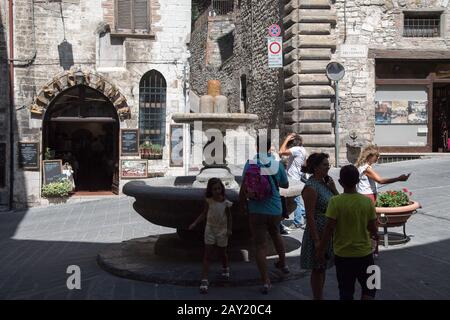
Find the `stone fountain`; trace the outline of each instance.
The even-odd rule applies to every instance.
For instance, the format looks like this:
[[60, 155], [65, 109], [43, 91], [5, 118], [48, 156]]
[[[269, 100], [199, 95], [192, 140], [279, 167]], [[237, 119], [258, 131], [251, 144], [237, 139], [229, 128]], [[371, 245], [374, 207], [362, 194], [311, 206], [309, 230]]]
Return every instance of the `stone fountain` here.
[[[226, 187], [226, 197], [235, 204], [231, 208], [233, 219], [233, 234], [229, 240], [228, 252], [231, 260], [238, 261], [248, 261], [251, 255], [250, 232], [248, 226], [248, 217], [239, 212], [238, 197], [241, 177], [233, 175], [225, 160], [227, 152], [224, 138], [221, 147], [210, 154], [203, 152], [203, 166], [198, 176], [188, 176], [155, 178], [148, 181], [132, 181], [123, 186], [123, 193], [136, 199], [132, 207], [145, 219], [153, 224], [176, 229], [177, 233], [131, 240], [112, 247], [100, 253], [98, 257], [99, 264], [108, 271], [117, 275], [145, 281], [181, 284], [198, 284], [198, 276], [193, 276], [191, 282], [184, 280], [172, 280], [178, 276], [178, 272], [165, 273], [150, 267], [163, 263], [165, 269], [171, 262], [174, 269], [179, 268], [174, 260], [193, 260], [199, 263], [203, 254], [203, 236], [204, 224], [191, 231], [187, 228], [202, 211], [207, 181], [213, 177], [220, 178]], [[173, 122], [194, 124], [194, 133], [202, 135], [202, 150], [214, 143], [217, 137], [208, 133], [211, 128], [225, 137], [228, 130], [244, 126], [249, 130], [258, 119], [257, 114], [229, 113], [227, 98], [220, 94], [220, 82], [213, 80], [208, 82], [208, 94], [201, 97], [199, 113], [176, 113], [172, 115]], [[285, 238], [287, 251], [297, 249], [300, 244], [296, 239]], [[248, 278], [235, 278], [238, 284], [250, 283]], [[251, 273], [255, 282], [259, 281], [254, 269]], [[275, 253], [273, 248], [269, 248], [268, 256]], [[299, 193], [294, 190], [289, 196], [294, 197]], [[290, 277], [299, 276], [294, 271]], [[197, 129], [197, 124], [201, 124], [201, 128]], [[245, 268], [252, 268], [247, 263]], [[188, 271], [182, 270], [184, 276]]]

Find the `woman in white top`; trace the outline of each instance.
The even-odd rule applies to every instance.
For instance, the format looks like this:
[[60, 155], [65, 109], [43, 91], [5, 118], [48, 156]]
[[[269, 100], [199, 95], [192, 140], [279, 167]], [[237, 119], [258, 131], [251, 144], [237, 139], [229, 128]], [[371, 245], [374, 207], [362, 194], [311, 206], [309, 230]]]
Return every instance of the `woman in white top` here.
[[363, 149], [355, 165], [357, 167], [360, 174], [360, 181], [357, 187], [358, 193], [362, 194], [370, 198], [375, 205], [377, 196], [378, 190], [377, 184], [388, 184], [400, 181], [407, 181], [410, 175], [411, 174], [403, 174], [397, 177], [391, 178], [384, 178], [377, 174], [371, 166], [378, 161], [380, 155], [378, 147], [373, 145], [371, 145]]

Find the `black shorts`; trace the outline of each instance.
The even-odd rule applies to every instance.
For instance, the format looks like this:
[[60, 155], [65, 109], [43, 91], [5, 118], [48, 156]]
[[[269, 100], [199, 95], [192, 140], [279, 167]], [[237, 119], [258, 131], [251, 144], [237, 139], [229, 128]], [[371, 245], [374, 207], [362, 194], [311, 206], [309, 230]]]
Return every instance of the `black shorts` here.
[[357, 279], [361, 286], [362, 291], [362, 295], [368, 296], [374, 298], [376, 293], [376, 289], [369, 289], [366, 282], [371, 274], [367, 272], [367, 268], [375, 263], [371, 254], [364, 257], [340, 257], [335, 255], [335, 264], [337, 277], [339, 288], [340, 300], [353, 300], [353, 297], [355, 289], [355, 280]]
[[266, 245], [267, 233], [273, 236], [280, 233], [280, 223], [282, 219], [282, 215], [273, 215], [267, 214], [249, 213], [249, 220], [250, 228], [252, 235], [253, 244], [257, 247]]

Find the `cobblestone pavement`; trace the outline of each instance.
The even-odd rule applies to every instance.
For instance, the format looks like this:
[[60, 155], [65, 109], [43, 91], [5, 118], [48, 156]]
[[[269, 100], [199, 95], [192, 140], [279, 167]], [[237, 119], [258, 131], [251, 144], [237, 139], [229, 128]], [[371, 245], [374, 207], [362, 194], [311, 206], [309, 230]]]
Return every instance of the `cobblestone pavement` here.
[[[132, 199], [123, 196], [112, 199], [35, 209], [0, 214], [0, 299], [284, 299], [312, 299], [308, 275], [298, 280], [276, 284], [269, 295], [263, 297], [258, 291], [258, 287], [227, 287], [212, 288], [207, 296], [198, 295], [198, 287], [187, 287], [154, 284], [118, 278], [107, 273], [98, 267], [96, 260], [97, 251], [110, 244], [137, 237], [174, 232], [174, 230], [150, 224], [132, 210]], [[378, 299], [450, 299], [450, 161], [442, 159], [428, 159], [378, 165], [376, 170], [387, 177], [409, 172], [413, 173], [409, 181], [405, 183], [397, 183], [384, 189], [398, 189], [406, 187], [413, 192], [413, 199], [420, 202], [423, 208], [407, 222], [407, 233], [412, 237], [409, 243], [382, 249], [377, 263], [381, 269], [381, 289], [378, 294]], [[82, 279], [81, 290], [68, 290], [66, 286], [67, 275], [66, 270], [69, 265], [80, 265]], [[334, 268], [328, 271], [325, 289], [325, 299], [338, 299], [338, 294]], [[299, 249], [289, 254], [288, 259], [299, 260]], [[301, 239], [302, 230], [292, 232], [287, 236]], [[338, 173], [337, 169], [332, 169], [331, 175], [336, 178]]]

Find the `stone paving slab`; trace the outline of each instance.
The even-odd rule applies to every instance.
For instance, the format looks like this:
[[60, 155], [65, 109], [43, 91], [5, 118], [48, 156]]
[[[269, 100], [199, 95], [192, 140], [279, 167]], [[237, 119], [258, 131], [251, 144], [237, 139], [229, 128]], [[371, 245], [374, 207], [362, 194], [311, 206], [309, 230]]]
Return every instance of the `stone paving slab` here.
[[[134, 238], [175, 232], [175, 230], [150, 224], [132, 210], [133, 200], [124, 196], [111, 199], [5, 213], [0, 213], [0, 299], [177, 299], [186, 300], [197, 299], [238, 300], [258, 299], [303, 300], [312, 298], [308, 273], [304, 277], [275, 284], [269, 296], [262, 296], [258, 291], [259, 286], [223, 287], [212, 287], [207, 296], [199, 295], [197, 287], [156, 284], [120, 278], [105, 272], [96, 263], [97, 254], [110, 245]], [[381, 190], [408, 188], [413, 192], [413, 199], [419, 201], [423, 208], [408, 221], [406, 230], [411, 239], [408, 243], [381, 249], [377, 262], [382, 271], [382, 288], [377, 294], [377, 299], [450, 299], [450, 206], [448, 201], [450, 193], [450, 161], [443, 159], [426, 159], [379, 165], [374, 167], [382, 176], [390, 177], [409, 172], [414, 172], [407, 182], [393, 184]], [[66, 286], [67, 267], [74, 264], [81, 267], [81, 290], [69, 291]], [[338, 299], [335, 269], [327, 271], [324, 294], [326, 299]], [[289, 264], [299, 264], [300, 248], [287, 254]], [[300, 241], [304, 231], [297, 230], [288, 235]], [[192, 271], [200, 273], [201, 261], [192, 265]], [[330, 175], [337, 181], [338, 171], [333, 168]], [[255, 266], [247, 271], [257, 275]]]

